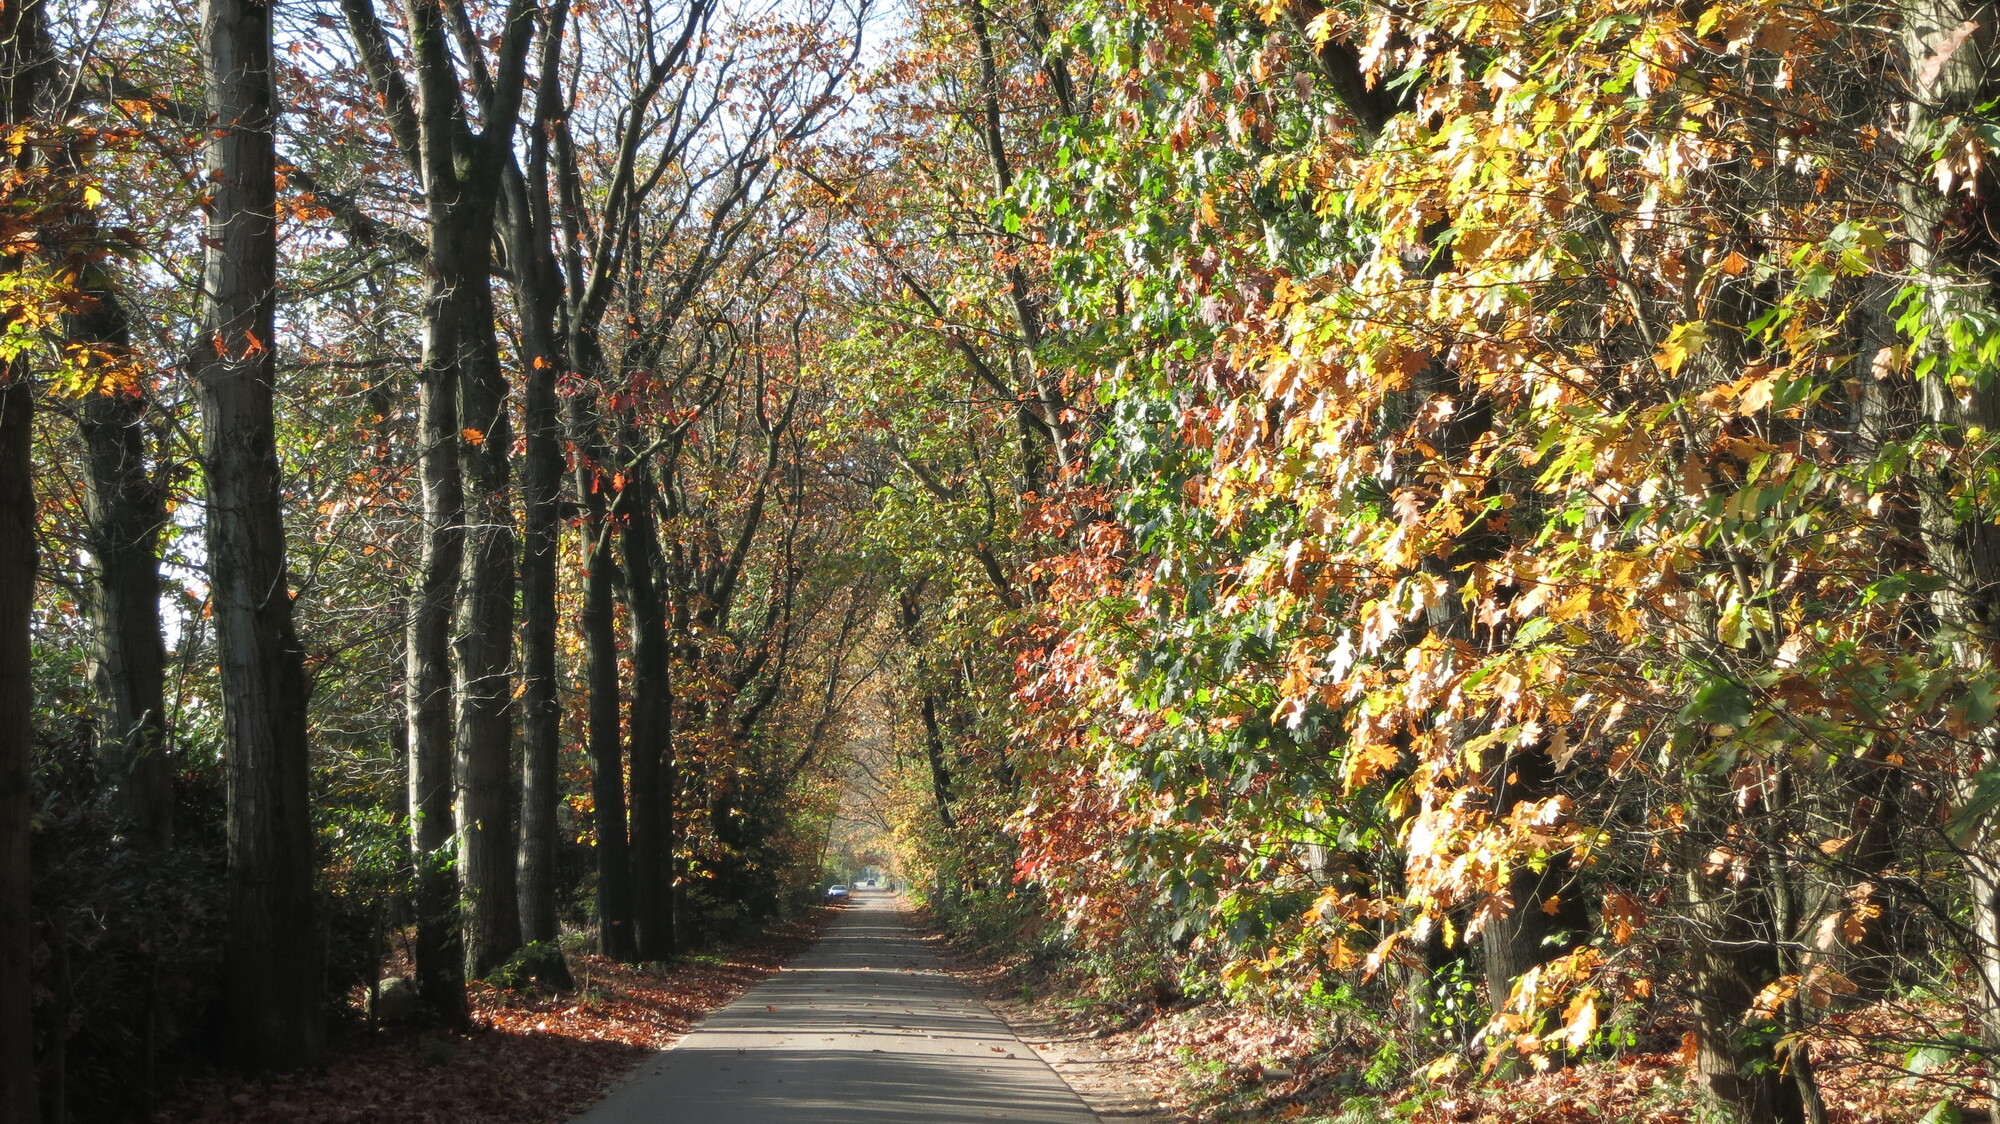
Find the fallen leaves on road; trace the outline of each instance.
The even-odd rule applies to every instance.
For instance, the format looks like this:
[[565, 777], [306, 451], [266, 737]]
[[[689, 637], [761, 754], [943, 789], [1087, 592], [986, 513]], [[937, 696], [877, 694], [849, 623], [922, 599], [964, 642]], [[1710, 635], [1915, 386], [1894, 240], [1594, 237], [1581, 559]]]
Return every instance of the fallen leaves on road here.
[[667, 964], [635, 967], [588, 955], [571, 963], [578, 987], [562, 994], [512, 993], [477, 984], [471, 994], [474, 1026], [469, 1032], [384, 1030], [371, 1034], [357, 1030], [335, 1045], [333, 1058], [324, 1070], [258, 1081], [214, 1076], [190, 1081], [178, 1103], [152, 1117], [155, 1124], [201, 1124], [212, 1121], [269, 1124], [555, 1124], [597, 1101], [648, 1053], [668, 1046], [703, 1015], [731, 1001], [815, 940], [827, 911], [816, 910], [743, 946]]

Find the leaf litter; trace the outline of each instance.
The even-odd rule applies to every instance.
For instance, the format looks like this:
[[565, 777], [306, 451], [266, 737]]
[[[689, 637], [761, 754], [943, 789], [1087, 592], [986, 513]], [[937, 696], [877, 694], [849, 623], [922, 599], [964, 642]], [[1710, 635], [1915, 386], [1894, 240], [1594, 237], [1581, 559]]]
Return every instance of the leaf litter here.
[[577, 988], [561, 994], [539, 989], [514, 993], [476, 982], [469, 991], [473, 1025], [465, 1032], [437, 1029], [363, 1029], [358, 1006], [349, 1011], [354, 1025], [334, 1037], [329, 1064], [322, 1070], [261, 1079], [215, 1074], [192, 1078], [169, 1108], [152, 1116], [152, 1124], [472, 1124], [557, 1124], [600, 1100], [649, 1054], [671, 1045], [700, 1018], [737, 998], [816, 940], [829, 912], [819, 908], [799, 919], [776, 926], [743, 945], [667, 963], [631, 967], [594, 954], [571, 958]]

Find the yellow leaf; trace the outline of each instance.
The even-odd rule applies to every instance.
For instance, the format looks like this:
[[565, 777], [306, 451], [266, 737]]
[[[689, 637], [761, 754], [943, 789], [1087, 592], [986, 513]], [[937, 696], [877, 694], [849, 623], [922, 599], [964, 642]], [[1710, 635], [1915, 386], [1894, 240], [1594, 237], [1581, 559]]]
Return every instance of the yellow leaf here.
[[1738, 409], [1741, 415], [1748, 416], [1758, 412], [1770, 405], [1773, 398], [1775, 378], [1767, 374], [1750, 376], [1739, 383]]
[[1465, 230], [1458, 233], [1452, 245], [1453, 255], [1460, 263], [1465, 264], [1476, 262], [1483, 258], [1494, 240], [1497, 232], [1493, 230]]
[[1423, 1072], [1427, 1081], [1435, 1083], [1448, 1079], [1460, 1069], [1463, 1063], [1461, 1056], [1455, 1053], [1446, 1053], [1431, 1063]]
[[1580, 1051], [1586, 1047], [1598, 1024], [1598, 1012], [1595, 989], [1588, 989], [1571, 1002], [1564, 1015], [1569, 1020], [1562, 1032], [1562, 1040], [1573, 1051]]
[[1399, 760], [1400, 752], [1395, 745], [1384, 742], [1362, 744], [1354, 751], [1347, 764], [1347, 783], [1350, 789], [1358, 789], [1394, 767]]
[[1689, 358], [1700, 353], [1708, 342], [1710, 326], [1704, 321], [1690, 321], [1675, 326], [1660, 348], [1656, 357], [1657, 361], [1671, 373], [1677, 374]]
[[1798, 974], [1786, 974], [1766, 985], [1756, 996], [1748, 1011], [1749, 1018], [1766, 1020], [1775, 1018], [1780, 1007], [1797, 992], [1800, 980]]

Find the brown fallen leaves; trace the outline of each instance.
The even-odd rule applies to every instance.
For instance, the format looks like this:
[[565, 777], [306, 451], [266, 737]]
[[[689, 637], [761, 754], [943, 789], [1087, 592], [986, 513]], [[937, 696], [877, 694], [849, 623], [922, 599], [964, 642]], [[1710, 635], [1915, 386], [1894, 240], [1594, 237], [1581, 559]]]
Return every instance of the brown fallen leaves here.
[[257, 1081], [215, 1076], [191, 1080], [179, 1101], [153, 1117], [154, 1124], [226, 1121], [247, 1124], [555, 1124], [596, 1102], [649, 1052], [669, 1046], [699, 1018], [734, 999], [815, 940], [828, 912], [819, 908], [742, 946], [668, 965], [636, 968], [589, 955], [571, 963], [578, 987], [567, 994], [510, 993], [477, 984], [471, 994], [474, 1028], [466, 1034], [439, 1030], [360, 1032], [338, 1042], [325, 1070]]
[[[1275, 1009], [1218, 1000], [1163, 1005], [1107, 1001], [1093, 1009], [1076, 1004], [1093, 982], [1073, 971], [1053, 973], [1023, 957], [997, 958], [964, 948], [952, 949], [933, 934], [948, 965], [1027, 1038], [1087, 1039], [1101, 1058], [1086, 1068], [1125, 1086], [1129, 1102], [1151, 1098], [1178, 1124], [1245, 1124], [1269, 1121], [1327, 1124], [1356, 1120], [1406, 1120], [1413, 1124], [1694, 1124], [1703, 1117], [1687, 1059], [1671, 1047], [1686, 1029], [1684, 1010], [1663, 1002], [1658, 1019], [1634, 1028], [1638, 1045], [1562, 1068], [1505, 1079], [1479, 1076], [1477, 1058], [1436, 1079], [1390, 1063], [1378, 1066], [1379, 1030], [1391, 1014]], [[1967, 1025], [1967, 1013], [1929, 999], [1822, 1012], [1809, 1045], [1828, 1124], [1907, 1124], [1921, 1119], [1943, 1099], [1956, 1101], [1967, 1124], [1992, 1119], [1980, 1103], [1985, 1071], [1961, 1057], [1920, 1076], [1907, 1071], [1906, 1044], [1939, 1036], [1934, 1028]], [[1095, 1090], [1107, 1104], [1118, 1093]], [[1021, 1001], [1024, 983], [1034, 998]]]

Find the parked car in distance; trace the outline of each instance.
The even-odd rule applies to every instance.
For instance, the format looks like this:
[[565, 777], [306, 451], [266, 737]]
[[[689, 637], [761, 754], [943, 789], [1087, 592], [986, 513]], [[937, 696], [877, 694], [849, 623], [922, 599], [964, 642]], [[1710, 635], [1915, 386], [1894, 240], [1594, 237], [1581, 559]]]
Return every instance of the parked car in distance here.
[[825, 897], [830, 902], [844, 902], [850, 897], [849, 889], [843, 885], [833, 885], [826, 890]]

